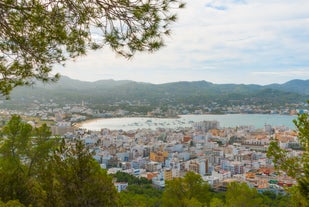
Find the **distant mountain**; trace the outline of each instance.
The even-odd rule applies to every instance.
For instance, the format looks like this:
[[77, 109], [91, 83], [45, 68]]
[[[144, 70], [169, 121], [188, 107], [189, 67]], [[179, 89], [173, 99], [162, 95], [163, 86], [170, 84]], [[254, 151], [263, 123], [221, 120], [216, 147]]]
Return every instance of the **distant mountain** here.
[[90, 82], [75, 80], [64, 76], [56, 83], [45, 84], [39, 83], [32, 87], [20, 87], [15, 89], [11, 96], [11, 101], [22, 101], [26, 103], [35, 100], [42, 100], [44, 101], [52, 99], [65, 103], [79, 102], [83, 99], [93, 103], [113, 103], [121, 101], [137, 101], [158, 104], [172, 103], [197, 104], [206, 104], [212, 102], [236, 104], [262, 104], [267, 103], [280, 104], [300, 102], [306, 101], [309, 97], [309, 80], [293, 80], [283, 84], [272, 84], [264, 86], [251, 84], [252, 85], [236, 84], [216, 84], [205, 81], [196, 81], [190, 82], [186, 81], [162, 84], [156, 84], [136, 82], [127, 80], [120, 81], [110, 80], [102, 80], [94, 82]]
[[133, 82], [133, 81], [126, 80], [116, 81], [111, 79], [107, 80], [101, 80], [93, 82], [83, 81], [72, 79], [66, 76], [61, 76], [60, 80], [58, 82], [54, 83], [46, 83], [38, 82], [35, 86], [35, 88], [52, 89], [72, 89], [83, 90], [94, 89], [102, 87], [106, 88], [110, 88], [119, 86]]
[[302, 80], [296, 79], [287, 82], [283, 84], [273, 84], [266, 86], [273, 89], [275, 89], [280, 90], [288, 92], [293, 92], [301, 94], [309, 95], [309, 80]]

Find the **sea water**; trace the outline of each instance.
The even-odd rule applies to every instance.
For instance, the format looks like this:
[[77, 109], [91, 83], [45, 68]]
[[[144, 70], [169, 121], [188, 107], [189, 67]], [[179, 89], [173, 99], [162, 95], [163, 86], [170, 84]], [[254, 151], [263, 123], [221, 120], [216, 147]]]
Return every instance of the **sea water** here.
[[147, 129], [168, 128], [191, 127], [194, 122], [207, 121], [218, 121], [221, 128], [229, 127], [248, 126], [252, 126], [256, 128], [264, 128], [265, 125], [270, 125], [273, 127], [280, 126], [284, 126], [292, 129], [296, 129], [295, 128], [293, 121], [298, 116], [282, 115], [258, 114], [227, 114], [223, 115], [182, 115], [178, 118], [163, 118], [133, 117], [113, 118], [109, 118], [90, 120], [81, 124], [81, 128], [84, 128], [90, 130], [100, 130], [103, 128], [107, 128], [113, 130], [130, 130], [146, 128]]

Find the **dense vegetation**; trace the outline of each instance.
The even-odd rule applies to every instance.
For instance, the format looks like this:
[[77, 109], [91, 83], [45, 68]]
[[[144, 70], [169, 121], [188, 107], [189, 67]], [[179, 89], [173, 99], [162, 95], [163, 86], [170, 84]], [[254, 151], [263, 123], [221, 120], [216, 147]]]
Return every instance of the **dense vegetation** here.
[[92, 104], [98, 109], [102, 109], [109, 110], [109, 105], [122, 104], [122, 109], [138, 111], [143, 111], [166, 105], [177, 105], [181, 104], [190, 105], [209, 105], [215, 103], [228, 106], [235, 105], [244, 105], [249, 104], [261, 106], [267, 104], [276, 107], [291, 103], [305, 102], [308, 98], [309, 94], [306, 90], [302, 90], [307, 85], [309, 81], [292, 81], [295, 90], [288, 90], [284, 85], [290, 85], [290, 82], [280, 85], [268, 85], [264, 86], [254, 85], [230, 84], [214, 84], [206, 81], [186, 82], [179, 82], [164, 84], [139, 83], [131, 81], [117, 81], [109, 80], [93, 82], [94, 83], [74, 80], [64, 77], [56, 84], [52, 85], [46, 85], [38, 84], [31, 89], [27, 87], [17, 88], [12, 92], [11, 100], [7, 102], [8, 106], [14, 104], [23, 103], [23, 107], [28, 103], [33, 103], [33, 100], [37, 100], [43, 103], [52, 99], [57, 103], [62, 104], [87, 102]]
[[42, 206], [49, 207], [53, 206], [57, 207], [92, 206], [117, 206], [118, 200], [118, 196], [114, 187], [112, 180], [93, 158], [91, 154], [81, 141], [73, 143], [67, 143], [57, 138], [52, 138], [48, 127], [44, 124], [39, 128], [32, 129], [31, 125], [24, 122], [17, 116], [13, 116], [6, 126], [1, 130], [0, 144], [0, 197], [3, 202], [14, 202], [11, 200], [17, 200], [25, 206]]

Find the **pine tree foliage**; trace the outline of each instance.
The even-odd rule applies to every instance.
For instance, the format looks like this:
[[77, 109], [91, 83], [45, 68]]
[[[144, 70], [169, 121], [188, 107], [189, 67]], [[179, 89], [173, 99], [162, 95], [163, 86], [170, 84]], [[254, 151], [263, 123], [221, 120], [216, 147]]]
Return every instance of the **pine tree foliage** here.
[[167, 182], [165, 188], [162, 198], [162, 206], [176, 207], [180, 206], [184, 207], [195, 206], [207, 206], [210, 202], [211, 198], [210, 191], [209, 192], [210, 187], [207, 182], [203, 181], [200, 175], [196, 174], [193, 172], [187, 172], [183, 178], [176, 178], [173, 180]]
[[298, 135], [298, 140], [302, 150], [301, 156], [291, 156], [287, 150], [280, 148], [278, 141], [274, 141], [271, 143], [267, 153], [268, 157], [273, 159], [276, 168], [285, 172], [290, 176], [296, 179], [298, 183], [298, 189], [301, 196], [303, 200], [307, 200], [306, 206], [309, 206], [309, 146], [309, 113], [304, 113], [302, 114], [298, 114], [298, 116], [294, 123], [297, 129]]
[[51, 75], [52, 65], [59, 64], [63, 64], [68, 58], [75, 58], [86, 53], [90, 49], [98, 49], [104, 46], [109, 46], [117, 53], [129, 58], [137, 51], [147, 51], [152, 52], [158, 49], [164, 45], [164, 37], [170, 34], [170, 24], [176, 20], [175, 9], [184, 7], [184, 4], [178, 0], [1, 0], [0, 5], [0, 91], [3, 95], [8, 95], [13, 88], [19, 85], [32, 84], [34, 79], [45, 81], [54, 81], [58, 79], [59, 75]]
[[118, 206], [119, 201], [117, 192], [112, 182], [112, 178], [105, 172], [93, 158], [92, 154], [82, 141], [71, 142], [67, 143], [62, 139], [55, 137], [51, 137], [51, 133], [49, 129], [46, 125], [34, 129], [28, 124], [22, 121], [19, 116], [13, 116], [6, 126], [2, 129], [0, 139], [0, 201], [4, 201], [3, 205], [8, 206], [12, 204], [37, 207], [43, 206], [48, 207], [86, 207], [109, 206]]

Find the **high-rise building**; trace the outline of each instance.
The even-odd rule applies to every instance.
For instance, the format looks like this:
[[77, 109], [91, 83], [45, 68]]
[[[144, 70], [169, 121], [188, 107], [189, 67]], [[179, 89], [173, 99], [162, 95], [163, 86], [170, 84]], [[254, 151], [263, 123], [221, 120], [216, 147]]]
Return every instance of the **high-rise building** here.
[[164, 180], [167, 181], [174, 179], [173, 178], [173, 174], [171, 169], [168, 168], [164, 170]]
[[208, 132], [208, 130], [213, 129], [218, 129], [220, 125], [218, 121], [200, 121], [202, 122], [197, 122], [193, 124], [193, 127], [196, 129], [201, 130], [205, 132]]

